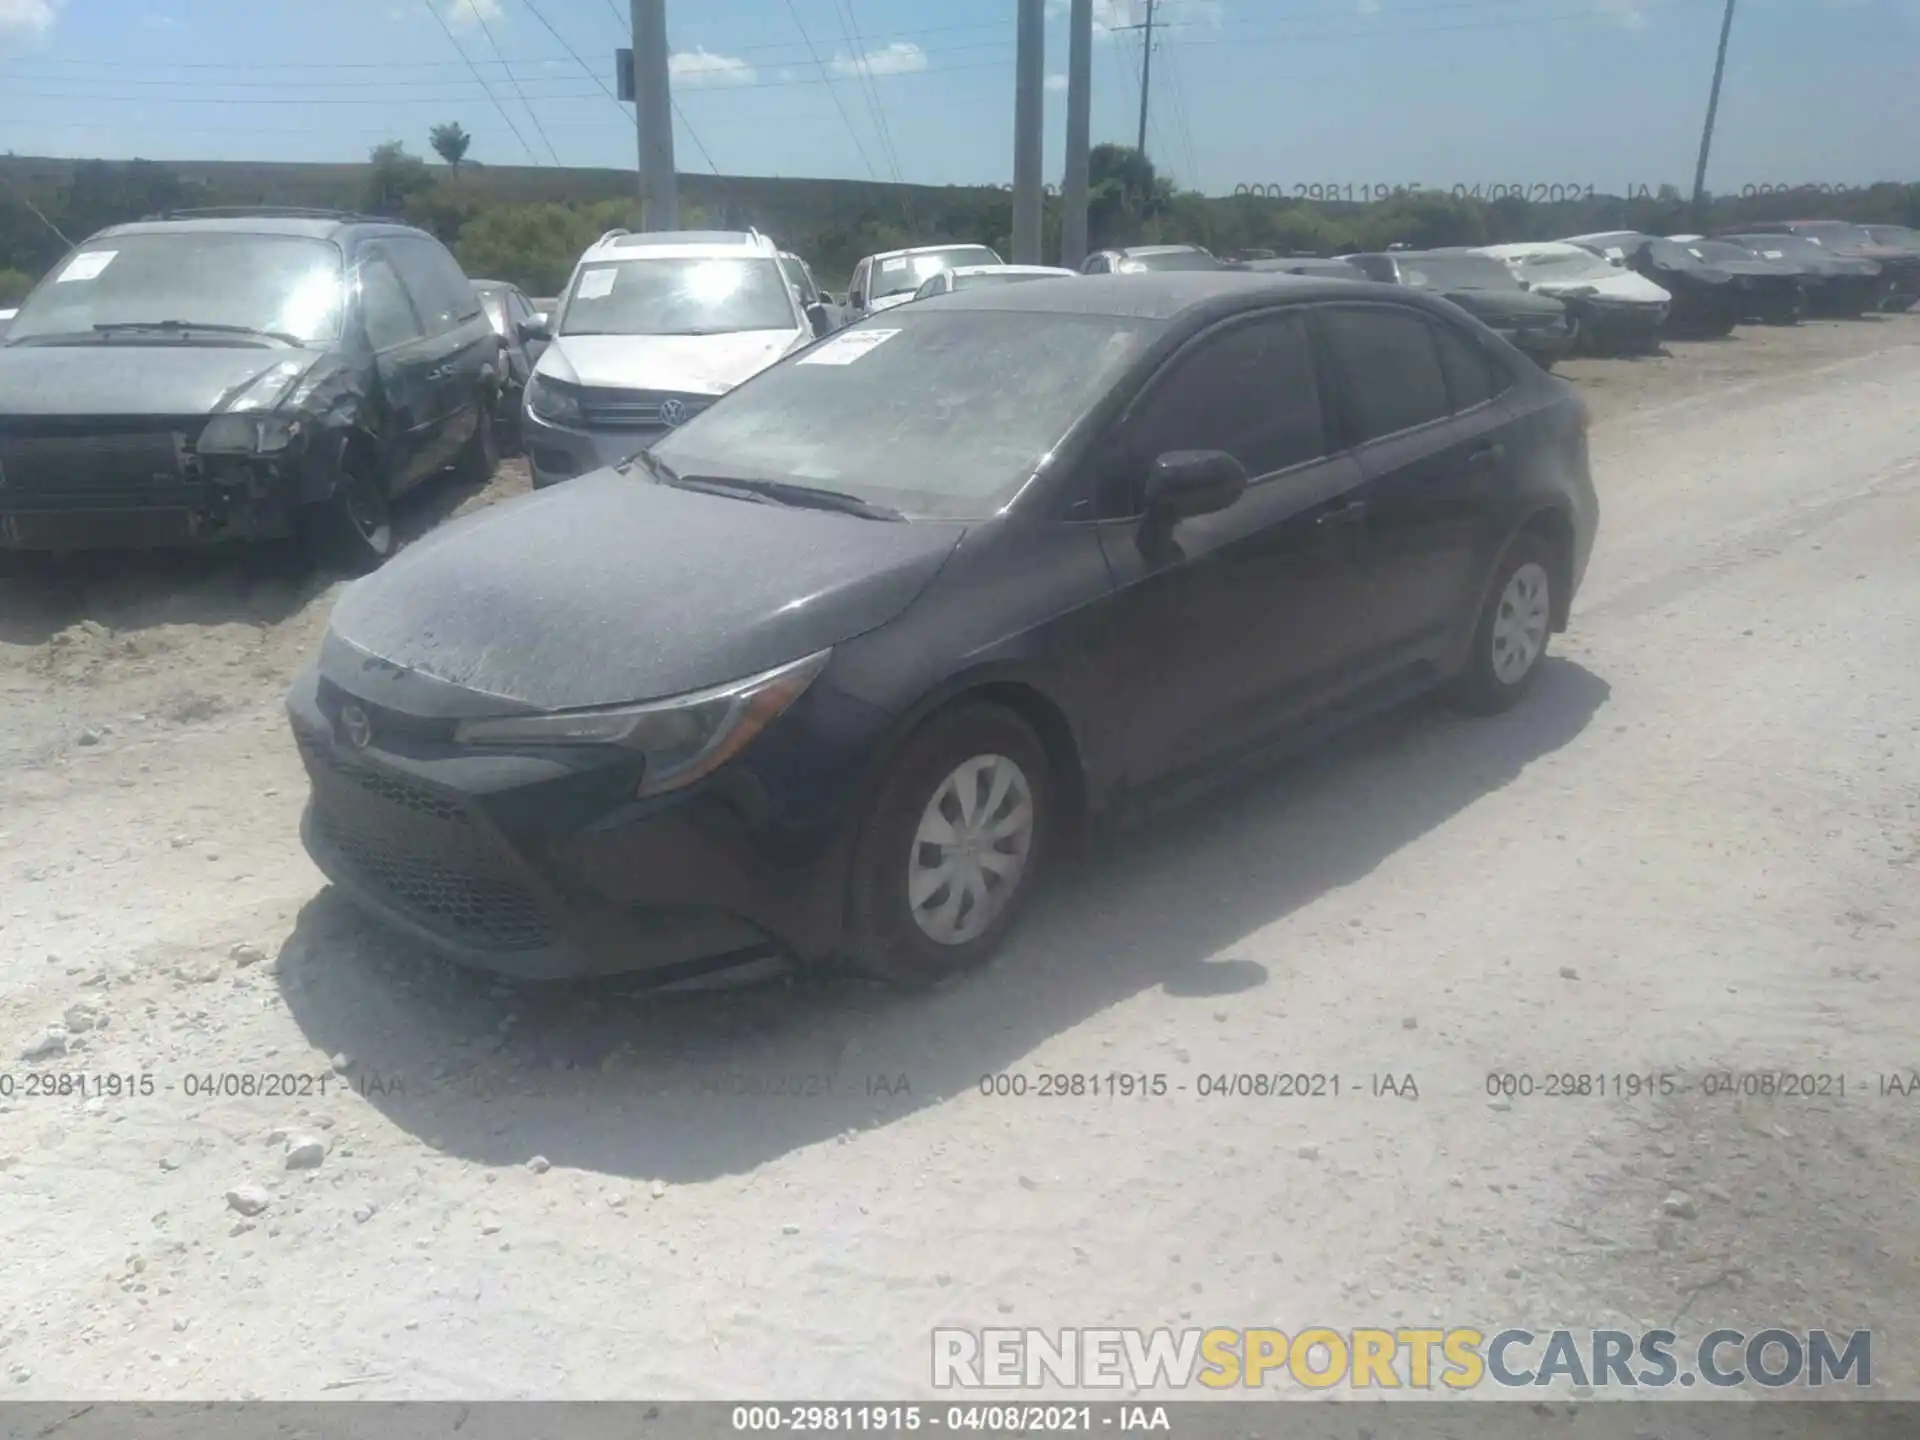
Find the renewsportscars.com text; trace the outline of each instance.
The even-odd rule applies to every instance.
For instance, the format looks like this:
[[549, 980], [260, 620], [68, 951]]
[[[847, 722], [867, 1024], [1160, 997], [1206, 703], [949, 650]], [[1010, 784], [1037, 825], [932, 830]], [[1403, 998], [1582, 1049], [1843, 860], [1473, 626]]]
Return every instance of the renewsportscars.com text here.
[[933, 1333], [933, 1385], [938, 1389], [1095, 1388], [1258, 1388], [1289, 1383], [1314, 1390], [1343, 1386], [1357, 1390], [1515, 1388], [1565, 1384], [1622, 1389], [1871, 1386], [1872, 1332], [1715, 1329], [1688, 1343], [1671, 1331], [1565, 1330], [1382, 1327], [1345, 1330], [1317, 1327], [1290, 1334], [1269, 1328], [1158, 1329], [936, 1329]]

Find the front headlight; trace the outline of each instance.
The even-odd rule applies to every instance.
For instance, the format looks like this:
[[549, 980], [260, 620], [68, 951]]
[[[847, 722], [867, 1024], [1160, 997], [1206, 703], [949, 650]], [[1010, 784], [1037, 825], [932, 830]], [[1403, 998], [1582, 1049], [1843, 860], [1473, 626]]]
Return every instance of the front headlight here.
[[526, 388], [526, 403], [530, 412], [540, 419], [558, 425], [579, 426], [583, 418], [579, 397], [568, 388], [548, 378], [536, 374], [530, 378]]
[[195, 447], [200, 454], [273, 455], [286, 450], [302, 432], [301, 421], [277, 415], [230, 412], [213, 417], [202, 430]]
[[647, 765], [636, 795], [649, 796], [689, 785], [726, 764], [794, 703], [820, 674], [832, 653], [831, 649], [736, 682], [666, 700], [605, 709], [466, 721], [456, 728], [456, 741], [472, 745], [533, 746], [614, 746], [644, 753]]

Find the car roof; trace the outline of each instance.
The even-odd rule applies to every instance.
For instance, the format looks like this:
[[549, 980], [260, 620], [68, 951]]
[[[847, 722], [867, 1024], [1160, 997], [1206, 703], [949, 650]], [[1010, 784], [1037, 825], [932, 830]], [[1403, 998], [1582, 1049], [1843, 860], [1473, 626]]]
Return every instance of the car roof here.
[[872, 253], [863, 258], [870, 260], [939, 252], [957, 249], [974, 249], [989, 250], [993, 248], [983, 242], [971, 241], [955, 241], [894, 249]]
[[1058, 267], [1017, 264], [984, 264], [955, 267], [941, 274], [957, 276], [1007, 273], [1050, 276], [1070, 276], [1078, 273]]
[[363, 231], [371, 233], [425, 235], [424, 231], [403, 223], [307, 216], [297, 217], [263, 215], [259, 216], [224, 216], [217, 218], [152, 218], [108, 227], [90, 238], [88, 243], [105, 238], [144, 234], [163, 234], [182, 232], [281, 236], [329, 240], [338, 239], [345, 231]]
[[1642, 232], [1621, 230], [1609, 232], [1598, 232], [1565, 238], [1565, 243], [1581, 246], [1613, 243], [1618, 244], [1636, 243], [1654, 238]]
[[1549, 256], [1575, 253], [1588, 254], [1581, 245], [1563, 241], [1544, 241], [1540, 242], [1521, 242], [1479, 247], [1478, 252], [1502, 259], [1521, 258], [1533, 255]]
[[1181, 253], [1208, 253], [1203, 246], [1182, 243], [1121, 247], [1105, 253], [1116, 254], [1125, 257], [1146, 256]]
[[478, 289], [514, 290], [518, 288], [510, 282], [500, 280], [475, 278], [471, 283]]
[[773, 259], [780, 253], [767, 238], [755, 232], [710, 231], [609, 232], [588, 248], [582, 259], [601, 260], [616, 258], [699, 259], [764, 256]]
[[1099, 275], [1043, 279], [1024, 285], [956, 290], [916, 304], [948, 310], [1012, 311], [1088, 315], [1168, 321], [1188, 318], [1205, 319], [1211, 311], [1223, 314], [1276, 301], [1312, 299], [1380, 299], [1383, 293], [1408, 294], [1370, 282], [1266, 272], [1226, 270], [1159, 272], [1125, 276]]

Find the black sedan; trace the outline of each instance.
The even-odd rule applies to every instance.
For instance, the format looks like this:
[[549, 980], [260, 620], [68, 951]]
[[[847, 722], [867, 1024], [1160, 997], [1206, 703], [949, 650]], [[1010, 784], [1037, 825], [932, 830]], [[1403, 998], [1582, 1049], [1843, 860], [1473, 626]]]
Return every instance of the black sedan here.
[[1818, 219], [1771, 222], [1749, 227], [1759, 233], [1784, 233], [1809, 241], [1835, 255], [1880, 266], [1884, 287], [1879, 308], [1896, 314], [1910, 310], [1920, 299], [1920, 254], [1901, 244], [1886, 244], [1873, 235], [1867, 227], [1847, 221]]
[[1728, 335], [1749, 310], [1741, 277], [1664, 237], [1629, 231], [1617, 231], [1567, 237], [1567, 241], [1611, 260], [1615, 260], [1669, 292], [1672, 298], [1666, 324], [1671, 332], [1712, 338]]
[[1403, 284], [1443, 296], [1491, 328], [1547, 370], [1571, 353], [1578, 340], [1577, 328], [1563, 301], [1534, 291], [1503, 262], [1473, 250], [1444, 248], [1427, 251], [1391, 251], [1357, 254], [1345, 258], [1369, 278], [1386, 283]]
[[1761, 259], [1797, 266], [1807, 298], [1807, 313], [1833, 318], [1852, 318], [1880, 308], [1889, 292], [1878, 262], [1837, 254], [1811, 240], [1788, 233], [1755, 232], [1723, 234], [1716, 238], [1742, 247]]
[[1050, 860], [1088, 825], [1280, 744], [1439, 685], [1472, 711], [1502, 711], [1527, 693], [1585, 571], [1597, 522], [1582, 401], [1450, 304], [1373, 284], [1217, 272], [1055, 280], [958, 292], [871, 317], [760, 373], [627, 464], [474, 515], [440, 531], [341, 596], [317, 660], [290, 692], [289, 715], [312, 782], [303, 838], [322, 871], [360, 905], [457, 960], [531, 978], [649, 969], [664, 978], [781, 950], [804, 961], [841, 955], [897, 982], [929, 983], [987, 958]]
[[1808, 272], [1787, 260], [1770, 260], [1749, 249], [1725, 240], [1709, 240], [1692, 234], [1667, 237], [1663, 243], [1677, 246], [1704, 264], [1733, 277], [1737, 287], [1738, 323], [1797, 324], [1806, 313]]

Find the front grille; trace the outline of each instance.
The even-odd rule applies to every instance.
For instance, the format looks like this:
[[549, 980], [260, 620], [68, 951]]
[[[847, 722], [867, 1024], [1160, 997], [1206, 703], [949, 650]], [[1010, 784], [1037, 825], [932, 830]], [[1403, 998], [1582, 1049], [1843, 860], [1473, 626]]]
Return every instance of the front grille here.
[[420, 926], [455, 942], [495, 951], [536, 950], [554, 943], [553, 921], [540, 901], [515, 877], [497, 842], [464, 806], [446, 795], [340, 756], [320, 737], [299, 731], [297, 738], [312, 786], [312, 821], [316, 841], [351, 878]]
[[[715, 397], [664, 392], [629, 390], [603, 387], [587, 387], [579, 391], [583, 426], [590, 430], [660, 430], [673, 428], [709, 406]], [[679, 412], [676, 416], [669, 414], [676, 406]]]
[[146, 419], [134, 422], [60, 420], [10, 421], [0, 431], [0, 497], [13, 500], [110, 494], [152, 495], [159, 491], [174, 495], [202, 480], [200, 462], [190, 447], [199, 422], [190, 430], [184, 422]]

